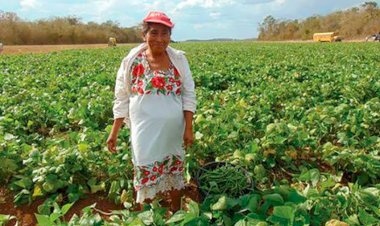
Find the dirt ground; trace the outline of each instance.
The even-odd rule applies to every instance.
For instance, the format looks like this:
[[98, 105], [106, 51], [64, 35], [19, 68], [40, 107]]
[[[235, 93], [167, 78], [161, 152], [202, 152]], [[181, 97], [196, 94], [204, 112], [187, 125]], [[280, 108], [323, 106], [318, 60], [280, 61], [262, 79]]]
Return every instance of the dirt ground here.
[[[19, 226], [31, 226], [38, 225], [34, 214], [38, 212], [38, 206], [42, 204], [45, 199], [38, 199], [34, 201], [31, 205], [27, 205], [27, 204], [17, 207], [14, 205], [13, 200], [14, 194], [10, 191], [4, 187], [0, 187], [0, 214], [15, 216], [17, 219]], [[110, 213], [114, 210], [121, 210], [125, 208], [121, 205], [117, 205], [112, 201], [107, 199], [107, 194], [103, 193], [97, 193], [95, 194], [88, 194], [86, 198], [81, 199], [75, 202], [66, 215], [65, 214], [64, 220], [69, 221], [74, 214], [81, 215], [81, 210], [85, 207], [89, 206], [96, 203], [96, 209], [100, 210], [101, 212], [97, 212], [106, 220], [108, 216], [101, 213], [102, 212]], [[197, 202], [200, 202], [200, 196], [195, 182], [191, 181], [186, 187], [184, 191], [184, 198], [189, 198]], [[16, 224], [16, 220], [12, 220], [4, 226], [12, 226]], [[171, 203], [161, 203], [163, 207], [168, 207]]]
[[[15, 54], [36, 53], [45, 53], [72, 49], [95, 48], [108, 48], [107, 44], [76, 44], [74, 45], [6, 45], [5, 44], [4, 49], [1, 53], [1, 55], [6, 54]], [[292, 40], [288, 41], [259, 41], [264, 43], [268, 42], [271, 43], [275, 42], [284, 43], [311, 43], [314, 41], [310, 40], [305, 41], [295, 40]], [[343, 40], [343, 42], [361, 42], [366, 41], [357, 39], [355, 40]], [[116, 46], [134, 46], [138, 45], [136, 43], [132, 44], [119, 44]]]
[[[16, 54], [35, 53], [46, 53], [50, 52], [66, 50], [73, 49], [95, 48], [108, 48], [108, 44], [80, 44], [76, 45], [4, 45], [4, 48], [0, 55], [7, 54]], [[119, 44], [116, 46], [122, 46], [135, 45], [137, 44]]]

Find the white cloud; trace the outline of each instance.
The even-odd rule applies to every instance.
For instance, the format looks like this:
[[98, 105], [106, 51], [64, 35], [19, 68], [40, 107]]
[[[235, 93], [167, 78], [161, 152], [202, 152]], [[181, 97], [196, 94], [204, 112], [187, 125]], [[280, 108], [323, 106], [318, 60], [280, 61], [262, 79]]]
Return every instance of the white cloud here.
[[96, 12], [100, 13], [106, 11], [107, 11], [113, 6], [114, 6], [117, 1], [115, 0], [96, 0], [98, 1], [94, 1], [94, 4], [96, 8]]
[[207, 24], [194, 24], [193, 27], [195, 30], [199, 30], [204, 28], [206, 25]]
[[208, 28], [215, 29], [213, 30], [220, 29], [227, 29], [229, 25], [225, 23], [221, 22], [217, 23], [197, 23], [193, 25], [193, 28], [196, 30], [200, 30]]
[[220, 17], [221, 15], [221, 13], [219, 12], [212, 12], [209, 14], [211, 18], [216, 19]]
[[179, 3], [175, 8], [175, 10], [181, 10], [186, 8], [195, 7], [195, 6], [203, 8], [219, 8], [224, 6], [229, 5], [234, 3], [234, 0], [187, 0]]
[[40, 7], [41, 5], [41, 3], [36, 0], [20, 0], [19, 5], [20, 3], [21, 9], [22, 11], [26, 11], [30, 9], [36, 9]]
[[242, 4], [262, 4], [269, 3], [277, 0], [246, 0], [242, 2], [244, 3]]

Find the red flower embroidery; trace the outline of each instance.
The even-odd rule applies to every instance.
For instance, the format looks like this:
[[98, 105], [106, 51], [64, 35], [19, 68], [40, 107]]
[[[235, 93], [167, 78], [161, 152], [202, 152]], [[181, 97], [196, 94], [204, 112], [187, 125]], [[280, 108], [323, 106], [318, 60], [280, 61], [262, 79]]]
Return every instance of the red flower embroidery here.
[[132, 78], [132, 83], [135, 83], [136, 82], [136, 78], [134, 78], [133, 80]]
[[143, 178], [141, 182], [143, 184], [147, 183], [149, 180], [149, 178]]
[[171, 83], [175, 83], [175, 79], [171, 77], [169, 79], [170, 84]]
[[134, 175], [134, 187], [138, 190], [145, 186], [150, 186], [149, 182], [151, 181], [151, 184], [155, 184], [160, 175], [167, 173], [172, 174], [170, 173], [176, 174], [184, 171], [183, 163], [184, 165], [184, 163], [179, 155], [170, 155], [172, 156], [167, 156], [164, 160], [160, 161], [156, 161], [152, 164], [151, 164], [144, 166], [140, 166], [136, 168], [137, 173], [135, 174]]
[[143, 75], [145, 69], [144, 68], [142, 64], [141, 63], [139, 64], [138, 65], [134, 67], [132, 74], [134, 76], [138, 76], [139, 78], [142, 74]]
[[143, 84], [143, 81], [141, 80], [139, 80], [137, 84], [140, 88]]
[[177, 69], [175, 67], [174, 70], [174, 74], [176, 78], [179, 78], [180, 75]]
[[151, 90], [149, 90], [144, 93], [148, 94], [151, 94]]
[[175, 82], [178, 87], [181, 86], [181, 81], [180, 80], [176, 80]]
[[177, 94], [175, 95], [180, 95], [181, 94], [181, 90], [182, 89], [178, 88], [175, 93]]
[[144, 94], [144, 90], [140, 87], [138, 89], [138, 93], [140, 94]]
[[163, 164], [159, 167], [158, 171], [160, 175], [164, 173], [163, 172], [164, 165]]
[[165, 85], [165, 79], [162, 77], [157, 76], [153, 78], [152, 79], [151, 81], [153, 86], [154, 87], [158, 89], [163, 89]]
[[167, 85], [166, 88], [168, 91], [172, 91], [173, 90], [173, 86], [171, 85]]

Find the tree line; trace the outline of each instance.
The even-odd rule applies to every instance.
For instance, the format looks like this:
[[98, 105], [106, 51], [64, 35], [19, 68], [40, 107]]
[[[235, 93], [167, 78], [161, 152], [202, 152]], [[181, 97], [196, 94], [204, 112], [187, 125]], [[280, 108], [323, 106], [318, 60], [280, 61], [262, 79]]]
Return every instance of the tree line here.
[[80, 18], [75, 16], [62, 17], [58, 17], [47, 19], [42, 19], [34, 21], [26, 21], [21, 19], [16, 13], [0, 11], [0, 42], [9, 45], [23, 45], [46, 44], [86, 44], [107, 43], [110, 36], [111, 37], [115, 37], [118, 43], [134, 43], [142, 41], [141, 35], [141, 31], [138, 26], [127, 28], [121, 27], [117, 22], [109, 21], [99, 24], [100, 23], [90, 22], [86, 23], [82, 22]]
[[259, 26], [259, 33], [258, 40], [305, 40], [312, 39], [313, 34], [317, 32], [336, 32], [345, 39], [362, 39], [371, 34], [376, 34], [380, 32], [380, 9], [376, 2], [365, 2], [359, 7], [354, 7], [346, 10], [334, 12], [325, 16], [312, 16], [302, 20], [285, 20], [277, 19], [272, 16], [267, 16]]

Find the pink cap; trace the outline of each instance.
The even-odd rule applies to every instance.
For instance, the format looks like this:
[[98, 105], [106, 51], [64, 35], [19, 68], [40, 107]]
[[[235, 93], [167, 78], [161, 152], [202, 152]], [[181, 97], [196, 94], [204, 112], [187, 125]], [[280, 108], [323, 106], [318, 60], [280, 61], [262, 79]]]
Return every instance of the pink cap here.
[[159, 23], [169, 27], [172, 28], [174, 27], [174, 23], [172, 23], [170, 19], [165, 13], [161, 12], [153, 11], [154, 12], [149, 12], [147, 16], [145, 17], [143, 21], [146, 22]]

